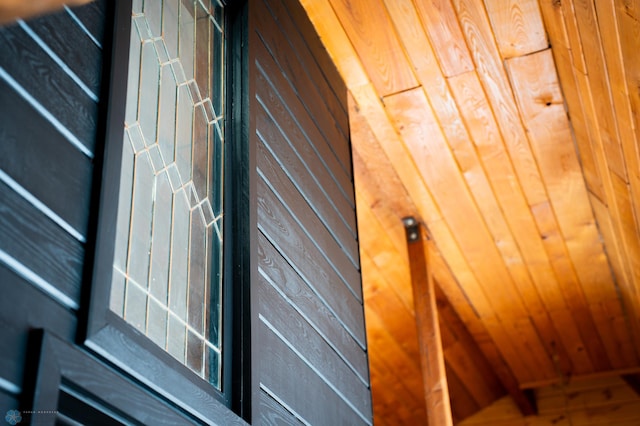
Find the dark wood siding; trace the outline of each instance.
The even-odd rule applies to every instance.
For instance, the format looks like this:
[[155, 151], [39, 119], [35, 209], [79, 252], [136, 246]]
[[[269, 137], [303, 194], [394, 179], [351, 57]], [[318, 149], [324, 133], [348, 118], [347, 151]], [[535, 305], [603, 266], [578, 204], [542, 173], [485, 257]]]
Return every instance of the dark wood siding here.
[[28, 21], [0, 27], [0, 364], [0, 412], [23, 407], [30, 396], [22, 394], [26, 379], [36, 368], [33, 358], [37, 358], [30, 337], [35, 329], [44, 329], [69, 342], [75, 341], [78, 310], [80, 306], [94, 167], [96, 136], [99, 120], [100, 83], [103, 57], [102, 49], [105, 24], [105, 0], [80, 8], [76, 8]]
[[251, 133], [251, 143], [255, 148], [257, 212], [257, 252], [258, 276], [252, 280], [254, 370], [254, 419], [260, 424], [370, 424], [372, 415], [367, 364], [364, 324], [345, 87], [314, 32], [301, 6], [293, 0], [259, 0], [250, 3], [251, 109], [255, 127]]

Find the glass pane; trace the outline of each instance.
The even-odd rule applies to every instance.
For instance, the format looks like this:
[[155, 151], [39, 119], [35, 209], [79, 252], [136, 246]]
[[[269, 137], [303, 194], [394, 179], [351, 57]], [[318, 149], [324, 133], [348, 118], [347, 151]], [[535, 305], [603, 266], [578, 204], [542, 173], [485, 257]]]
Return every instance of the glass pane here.
[[158, 0], [134, 2], [126, 111], [126, 121], [117, 225], [113, 281], [110, 304], [112, 310], [193, 371], [219, 388], [221, 365], [222, 273], [222, 240], [224, 124], [224, 23], [222, 8], [217, 0]]

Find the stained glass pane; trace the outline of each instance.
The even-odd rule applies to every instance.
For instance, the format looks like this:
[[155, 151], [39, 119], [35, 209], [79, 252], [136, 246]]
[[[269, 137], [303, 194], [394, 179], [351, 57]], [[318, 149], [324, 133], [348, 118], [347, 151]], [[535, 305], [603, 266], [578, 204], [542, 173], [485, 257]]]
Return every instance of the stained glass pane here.
[[111, 309], [190, 369], [220, 389], [221, 368], [222, 256], [224, 117], [224, 28], [223, 9], [218, 0], [158, 0], [133, 2], [132, 27], [124, 144], [112, 291], [110, 303]]

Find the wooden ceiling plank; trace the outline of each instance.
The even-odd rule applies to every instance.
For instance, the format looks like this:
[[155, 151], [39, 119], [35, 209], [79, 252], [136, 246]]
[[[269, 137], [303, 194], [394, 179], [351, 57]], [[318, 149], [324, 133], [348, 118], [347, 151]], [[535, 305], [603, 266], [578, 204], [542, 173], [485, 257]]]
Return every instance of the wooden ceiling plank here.
[[445, 297], [441, 289], [436, 285], [435, 291], [440, 319], [440, 330], [449, 329], [451, 334], [457, 337], [453, 344], [445, 345], [443, 340], [443, 346], [448, 373], [451, 368], [459, 377], [464, 377], [469, 392], [480, 407], [485, 407], [503, 395], [506, 391], [493, 371], [490, 365], [469, 333]]
[[484, 0], [488, 12], [501, 56], [505, 59], [524, 55], [548, 48], [548, 43], [539, 7], [537, 0]]
[[[423, 389], [417, 388], [418, 396], [414, 389], [407, 388], [401, 378], [397, 374], [397, 369], [393, 366], [391, 361], [380, 356], [373, 351], [370, 355], [370, 362], [371, 388], [373, 400], [374, 417], [376, 424], [393, 424], [399, 421], [411, 421], [415, 415], [412, 412], [415, 407], [422, 407], [423, 418], [426, 418], [426, 412], [420, 393]], [[377, 406], [379, 402], [381, 406]]]
[[365, 315], [367, 327], [367, 339], [369, 344], [373, 344], [377, 349], [375, 355], [380, 360], [384, 360], [395, 373], [396, 380], [403, 382], [406, 387], [413, 396], [411, 398], [417, 403], [424, 403], [422, 375], [420, 364], [415, 362], [416, 360], [411, 358], [397, 342], [389, 332], [383, 320], [376, 311], [365, 308]]
[[606, 249], [608, 258], [611, 264], [612, 269], [618, 283], [624, 282], [625, 276], [623, 263], [625, 260], [619, 250], [625, 250], [621, 246], [615, 234], [614, 227], [611, 216], [607, 207], [596, 195], [590, 193], [590, 202]]
[[413, 314], [414, 305], [412, 297], [412, 291], [410, 286], [409, 273], [409, 266], [405, 255], [396, 251], [381, 224], [373, 214], [370, 209], [364, 208], [358, 210], [358, 224], [369, 231], [362, 233], [361, 240], [361, 256], [365, 261], [369, 261], [378, 269], [384, 272], [385, 277], [395, 283], [394, 290], [407, 309]]
[[[634, 158], [628, 158], [628, 170], [632, 185], [637, 181], [637, 176], [640, 175], [640, 147], [638, 143], [640, 139], [640, 118], [638, 112], [640, 109], [640, 94], [637, 89], [640, 85], [640, 61], [637, 54], [638, 45], [637, 41], [640, 37], [640, 23], [637, 16], [633, 18], [629, 11], [637, 11], [630, 5], [626, 8], [621, 5], [617, 5], [616, 14], [620, 36], [620, 46], [626, 80], [626, 87], [630, 102], [630, 106], [632, 113], [632, 124], [631, 128], [634, 129], [636, 138], [636, 153]], [[633, 198], [636, 215], [636, 221], [640, 224], [640, 195], [633, 185]], [[625, 156], [631, 157], [633, 153], [632, 149], [625, 149]], [[640, 8], [640, 3], [634, 2], [635, 7]]]
[[404, 216], [416, 214], [417, 208], [402, 183], [389, 159], [372, 131], [363, 115], [357, 110], [357, 106], [351, 95], [349, 95], [349, 111], [352, 147], [352, 155], [354, 166], [354, 179], [356, 190], [363, 199], [362, 201], [369, 206], [384, 225], [399, 252], [404, 252], [405, 248], [404, 237], [404, 231], [401, 220]]
[[417, 82], [408, 63], [381, 0], [330, 0], [333, 7], [344, 29], [360, 58], [369, 77], [378, 91], [382, 96], [402, 91], [417, 86]]
[[445, 76], [449, 77], [462, 73], [467, 72], [475, 68], [467, 46], [454, 11], [449, 0], [426, 0], [414, 2], [424, 27], [435, 49], [441, 67]]
[[614, 179], [615, 173], [609, 171], [607, 164], [608, 158], [604, 148], [598, 126], [598, 122], [594, 105], [595, 101], [589, 85], [588, 77], [576, 71], [574, 75], [580, 88], [580, 92], [595, 158], [598, 163], [598, 167], [606, 172], [601, 174], [605, 196], [604, 202], [607, 206], [613, 227], [615, 237], [620, 248], [619, 252], [621, 256], [624, 276], [618, 282], [623, 303], [628, 312], [628, 316], [636, 345], [636, 351], [640, 353], [640, 314], [640, 299], [635, 295], [639, 294], [640, 284], [640, 255], [637, 232], [627, 232], [636, 226], [630, 222], [629, 207], [628, 191], [620, 189], [624, 186], [615, 184], [622, 179]]
[[[480, 320], [469, 304], [464, 302], [466, 297], [457, 283], [452, 273], [432, 240], [430, 249], [432, 254], [430, 263], [436, 282], [449, 303], [456, 307], [453, 315], [446, 310], [442, 310], [449, 324], [456, 324], [459, 320], [464, 324], [463, 328], [458, 330], [460, 340], [472, 338], [502, 385], [510, 395], [522, 413], [535, 414], [535, 406], [529, 396], [520, 391], [518, 380], [514, 374], [514, 369], [507, 364], [501, 352], [509, 349], [509, 345], [504, 342], [497, 340], [502, 344], [499, 349], [484, 323]], [[469, 336], [465, 336], [463, 329], [467, 330]]]
[[585, 289], [586, 297], [592, 301], [615, 298], [615, 288], [612, 282], [588, 200], [588, 196], [583, 181], [579, 164], [574, 150], [572, 137], [555, 72], [555, 66], [550, 49], [524, 57], [511, 59], [506, 63], [512, 77], [513, 85], [524, 120], [529, 130], [536, 157], [550, 195], [551, 202], [563, 236], [566, 240], [570, 256], [575, 264], [581, 266], [576, 271]]
[[345, 81], [347, 88], [356, 87], [368, 84], [370, 82], [366, 72], [350, 41], [329, 1], [303, 0], [299, 0], [303, 6], [307, 13], [326, 49], [333, 60], [340, 74]]
[[573, 63], [577, 70], [579, 70], [582, 74], [586, 74], [586, 64], [584, 56], [583, 45], [576, 18], [573, 1], [568, 0], [563, 0], [559, 2], [563, 15], [569, 42], [568, 46], [572, 55]]
[[551, 47], [555, 48], [560, 47], [565, 51], [569, 52], [570, 44], [564, 19], [564, 16], [561, 3], [556, 0], [538, 0], [539, 5], [543, 20], [544, 28], [547, 33]]
[[554, 48], [553, 52], [557, 70], [571, 122], [575, 142], [579, 152], [580, 162], [587, 187], [593, 194], [601, 200], [605, 200], [605, 195], [601, 175], [607, 170], [602, 170], [595, 158], [591, 137], [587, 123], [586, 113], [583, 107], [581, 95], [580, 96], [578, 83], [574, 76], [574, 69], [568, 51], [562, 48]]
[[493, 110], [519, 179], [521, 183], [529, 205], [535, 205], [548, 199], [542, 180], [528, 142], [502, 61], [500, 57], [486, 11], [481, 0], [453, 0], [458, 17], [477, 69], [484, 90]]
[[453, 229], [471, 266], [482, 283], [499, 282], [504, 285], [500, 295], [494, 294], [492, 298], [492, 304], [506, 315], [521, 316], [526, 312], [518, 293], [482, 217], [461, 175], [453, 156], [437, 123], [422, 87], [385, 98], [386, 109], [394, 122], [415, 162], [419, 164], [419, 172], [431, 190], [435, 200], [442, 210], [446, 221]]
[[[638, 151], [640, 136], [640, 129], [634, 129], [633, 116], [633, 111], [631, 107], [631, 99], [627, 82], [623, 56], [621, 48], [620, 39], [625, 39], [625, 43], [631, 42], [636, 50], [638, 46], [637, 39], [628, 40], [625, 33], [621, 33], [618, 27], [614, 2], [600, 1], [595, 3], [598, 26], [600, 30], [602, 45], [613, 104], [612, 112], [616, 121], [627, 172], [627, 180], [630, 185], [633, 194], [640, 195], [640, 164]], [[628, 58], [632, 74], [634, 66], [640, 65], [640, 61]], [[634, 209], [640, 212], [640, 197], [636, 196], [634, 200]]]
[[638, 357], [634, 347], [632, 334], [629, 329], [626, 318], [619, 300], [610, 300], [595, 304], [590, 305], [591, 310], [596, 318], [609, 323], [601, 328], [609, 333], [602, 333], [601, 336], [610, 358], [614, 369], [619, 369], [631, 367], [638, 365]]
[[[562, 103], [554, 105], [560, 96], [558, 83], [555, 79], [553, 60], [549, 50], [524, 57], [511, 59], [507, 65], [511, 74], [519, 104], [523, 112], [524, 119], [530, 131], [540, 166], [552, 200], [553, 206], [574, 264], [581, 266], [576, 269], [587, 301], [591, 304], [604, 300], [616, 300], [617, 296], [605, 255], [602, 249], [580, 172], [580, 168], [575, 155], [568, 123]], [[596, 318], [595, 323], [602, 337], [608, 333], [603, 322]], [[600, 369], [609, 368], [605, 360], [598, 357], [592, 360]], [[602, 342], [595, 342], [590, 349], [596, 350]], [[614, 352], [609, 349], [608, 354], [610, 359]]]
[[[450, 267], [456, 271], [456, 277], [458, 281], [453, 280], [453, 286], [461, 285], [467, 295], [462, 298], [474, 301], [474, 307], [485, 319], [495, 315], [460, 249], [451, 231], [443, 220], [440, 211], [417, 171], [415, 163], [410, 159], [403, 143], [399, 139], [386, 114], [380, 99], [371, 85], [350, 88], [351, 92], [361, 112], [365, 117], [377, 139], [385, 141], [382, 147], [394, 166], [404, 186], [414, 200], [421, 200], [416, 206], [421, 217], [426, 221], [435, 240], [445, 256]], [[517, 373], [519, 380], [527, 382], [527, 377], [532, 377], [533, 372], [529, 371], [526, 363], [513, 345], [517, 336], [510, 337], [506, 334], [498, 321], [494, 321], [487, 328], [491, 334], [491, 338], [500, 343], [500, 350], [509, 361], [510, 368]]]
[[447, 376], [447, 380], [450, 391], [451, 407], [454, 425], [469, 417], [478, 411], [484, 407], [478, 403], [470, 392], [467, 387], [469, 380], [465, 375], [461, 377], [465, 377], [464, 382], [460, 377], [451, 367], [449, 363], [445, 361], [445, 365]]
[[367, 309], [371, 309], [377, 313], [379, 317], [383, 320], [391, 334], [397, 342], [409, 356], [418, 366], [419, 360], [418, 337], [415, 324], [414, 309], [409, 310], [398, 296], [393, 287], [389, 285], [386, 279], [369, 258], [365, 255], [363, 258], [363, 277], [367, 282], [366, 297]]
[[[530, 206], [548, 203], [548, 198], [526, 136], [522, 124], [504, 69], [498, 55], [485, 12], [477, 0], [454, 0], [459, 18], [463, 25], [463, 30], [472, 47], [472, 52], [477, 63], [484, 65], [479, 68], [479, 73], [484, 89], [494, 108], [494, 112], [507, 143], [512, 160], [522, 184]], [[556, 217], [550, 223], [547, 217], [539, 217], [536, 209], [532, 209], [538, 228], [544, 222], [553, 224], [550, 230], [557, 231]]]
[[[574, 368], [581, 371], [590, 369], [591, 365], [585, 358], [581, 341], [571, 339], [577, 335], [570, 333], [557, 334], [541, 304], [550, 312], [555, 313], [567, 308], [559, 284], [541, 240], [531, 211], [528, 207], [503, 143], [498, 129], [479, 81], [474, 71], [449, 79], [450, 85], [464, 117], [486, 169], [491, 171], [490, 177], [492, 185], [522, 253], [537, 289], [523, 289], [527, 282], [517, 282], [537, 327], [542, 335], [549, 354], [559, 356], [563, 371], [571, 370], [563, 351], [563, 344], [568, 348]], [[559, 330], [575, 329], [576, 325], [563, 322], [564, 317], [553, 318]], [[557, 241], [562, 247], [564, 242]]]
[[[595, 160], [591, 144], [584, 111], [577, 83], [574, 77], [574, 67], [575, 59], [571, 56], [573, 52], [569, 43], [563, 7], [572, 7], [565, 2], [561, 3], [555, 0], [539, 0], [540, 5], [551, 44], [555, 62], [569, 114], [576, 143], [578, 147], [580, 162], [587, 186], [590, 192], [594, 193], [600, 200], [604, 200], [604, 190], [602, 186], [601, 173]], [[572, 17], [573, 21], [575, 24], [575, 17]]]
[[607, 155], [609, 168], [615, 173], [626, 181], [626, 166], [619, 139], [619, 135], [613, 110], [607, 67], [605, 62], [602, 41], [598, 25], [595, 7], [592, 0], [567, 0], [574, 5], [575, 17], [577, 21], [582, 43], [586, 67], [586, 72], [593, 93], [599, 101], [594, 104], [603, 146]]
[[[448, 142], [469, 187], [492, 233], [494, 240], [500, 241], [498, 247], [502, 255], [507, 261], [510, 273], [517, 284], [525, 301], [531, 300], [531, 304], [539, 306], [529, 306], [530, 310], [537, 311], [541, 309], [538, 302], [539, 298], [537, 294], [531, 294], [531, 279], [527, 270], [522, 261], [522, 257], [511, 233], [511, 229], [528, 229], [518, 224], [517, 228], [506, 226], [505, 218], [516, 220], [522, 216], [508, 211], [509, 202], [497, 205], [494, 194], [510, 194], [513, 189], [512, 185], [508, 191], [501, 192], [505, 187], [494, 187], [493, 192], [486, 176], [486, 170], [492, 170], [490, 177], [502, 178], [500, 171], [493, 169], [493, 164], [482, 167], [462, 121], [454, 99], [447, 85], [447, 81], [437, 67], [435, 55], [424, 33], [415, 25], [419, 22], [415, 12], [411, 13], [411, 1], [386, 0], [386, 5], [415, 68], [419, 81], [423, 86]], [[482, 109], [476, 104], [472, 110], [491, 116], [491, 109], [486, 103]], [[488, 136], [485, 132], [478, 140], [485, 140]], [[555, 288], [547, 284], [550, 280], [544, 280], [547, 288]], [[496, 154], [492, 152], [486, 155], [491, 158]], [[498, 139], [499, 131], [495, 128]], [[474, 74], [470, 72], [459, 75]], [[504, 216], [500, 207], [505, 211]], [[522, 238], [519, 243], [525, 242]], [[546, 37], [544, 41], [546, 48]]]

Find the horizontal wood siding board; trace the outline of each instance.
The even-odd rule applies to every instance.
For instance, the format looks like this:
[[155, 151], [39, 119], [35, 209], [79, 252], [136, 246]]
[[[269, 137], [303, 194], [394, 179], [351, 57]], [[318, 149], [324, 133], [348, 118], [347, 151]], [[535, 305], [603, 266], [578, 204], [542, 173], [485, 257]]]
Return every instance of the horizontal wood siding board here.
[[53, 222], [4, 183], [0, 182], [0, 212], [0, 251], [5, 253], [26, 268], [37, 275], [69, 299], [68, 307], [78, 306], [79, 301], [84, 255], [84, 246]]
[[[54, 54], [58, 56], [91, 92], [98, 98], [99, 94], [101, 78], [102, 54], [101, 49], [94, 43], [90, 37], [78, 24], [69, 13], [61, 12], [27, 22], [26, 26], [45, 42]], [[73, 43], [68, 42], [73, 39]]]
[[340, 356], [344, 359], [363, 381], [368, 382], [367, 356], [365, 351], [347, 330], [342, 323], [315, 294], [306, 282], [301, 278], [263, 235], [259, 234], [257, 243], [259, 271], [280, 294], [315, 328]]
[[[313, 115], [318, 113], [305, 104], [319, 104], [322, 100], [311, 92], [312, 88], [305, 86], [295, 86], [296, 82], [291, 79], [293, 75], [305, 74], [305, 70], [297, 69], [284, 69], [283, 67], [296, 67], [300, 64], [292, 58], [282, 57], [283, 53], [277, 47], [269, 46], [269, 43], [276, 46], [287, 42], [282, 40], [275, 42], [268, 39], [273, 34], [263, 32], [258, 34], [263, 48], [261, 53], [256, 59], [267, 76], [267, 80], [271, 81], [277, 92], [286, 102], [287, 108], [292, 111], [304, 134], [309, 135], [307, 139], [311, 149], [318, 154], [320, 161], [316, 166], [324, 166], [338, 185], [341, 193], [351, 206], [355, 204], [351, 177], [340, 164], [330, 147], [329, 141], [337, 141], [346, 140], [345, 136], [339, 134], [326, 136], [320, 130], [327, 127], [335, 120], [327, 113], [327, 117], [318, 118]], [[299, 93], [305, 93], [305, 98], [300, 97]]]
[[333, 270], [307, 236], [301, 231], [288, 211], [278, 200], [262, 179], [258, 177], [258, 227], [304, 280], [313, 288], [316, 293], [336, 316], [341, 319], [352, 336], [364, 347], [365, 343], [365, 334], [363, 328], [363, 311], [361, 303], [353, 291], [360, 290], [347, 287]]
[[11, 88], [5, 81], [0, 79], [0, 106], [3, 112], [0, 116], [0, 169], [65, 221], [84, 238], [86, 234], [88, 218], [88, 211], [92, 177], [92, 165], [90, 160], [67, 142], [65, 138], [46, 120], [32, 108], [30, 104]]
[[297, 417], [282, 406], [277, 400], [262, 389], [259, 391], [258, 404], [260, 408], [257, 423], [261, 425], [272, 426], [280, 425], [293, 426], [301, 426], [305, 424]]
[[348, 113], [347, 92], [347, 88], [335, 64], [329, 55], [323, 43], [318, 35], [307, 14], [300, 2], [296, 0], [281, 0], [286, 7], [287, 12], [296, 25], [300, 34], [311, 51], [314, 52], [314, 58], [320, 69], [334, 92], [344, 111]]
[[[342, 246], [331, 234], [311, 207], [286, 176], [285, 172], [265, 147], [268, 142], [262, 141], [258, 144], [257, 166], [260, 173], [280, 200], [289, 210], [308, 236], [312, 239], [327, 261], [331, 263], [334, 269], [346, 283], [354, 283], [348, 285], [359, 286], [360, 282], [357, 259], [357, 243], [354, 238], [349, 238], [350, 246]], [[354, 249], [348, 251], [344, 248]], [[345, 238], [349, 237], [348, 233]]]
[[104, 38], [107, 7], [108, 0], [98, 0], [90, 2], [89, 4], [83, 6], [71, 8], [68, 12], [70, 15], [74, 16], [82, 23], [83, 29], [87, 31], [92, 37], [98, 46], [102, 46]]
[[331, 388], [362, 415], [367, 418], [371, 418], [372, 412], [371, 401], [368, 387], [323, 338], [299, 313], [280, 296], [275, 288], [266, 280], [258, 275], [258, 293], [260, 300], [261, 310], [260, 315], [276, 329], [281, 335], [298, 352], [305, 355], [306, 360]]
[[24, 360], [26, 356], [28, 331], [35, 328], [46, 328], [53, 331], [59, 336], [68, 340], [73, 340], [76, 329], [76, 317], [72, 312], [64, 308], [5, 266], [0, 263], [0, 282], [2, 286], [2, 296], [0, 300], [0, 330], [2, 330], [2, 337], [0, 341], [0, 378], [9, 382], [18, 387], [22, 386], [24, 371]]
[[266, 116], [262, 116], [259, 121], [265, 120], [267, 124], [261, 125], [258, 134], [259, 142], [257, 148], [258, 163], [262, 163], [261, 168], [275, 180], [282, 181], [282, 185], [293, 186], [291, 190], [296, 192], [298, 198], [304, 202], [323, 225], [340, 247], [339, 250], [341, 254], [348, 256], [353, 266], [359, 267], [359, 252], [357, 240], [335, 209], [327, 202], [322, 203], [317, 200], [325, 198], [325, 194], [315, 180], [305, 172], [304, 166], [284, 139], [280, 136], [272, 122]]
[[98, 108], [97, 103], [88, 96], [73, 80], [64, 70], [60, 68], [26, 32], [18, 24], [6, 27], [0, 28], [0, 70], [9, 75], [42, 109], [37, 112], [43, 114], [45, 109], [48, 115], [60, 125], [60, 130], [69, 132], [74, 143], [89, 156], [93, 156]]
[[[296, 172], [295, 179], [301, 179], [308, 174], [325, 196], [312, 200], [319, 210], [322, 206], [330, 207], [336, 210], [342, 220], [355, 238], [357, 234], [355, 217], [352, 206], [347, 199], [342, 196], [339, 185], [332, 177], [330, 171], [322, 166], [318, 155], [308, 143], [309, 138], [315, 135], [307, 135], [308, 127], [302, 127], [299, 123], [300, 117], [306, 115], [295, 106], [296, 102], [291, 100], [290, 94], [283, 93], [283, 88], [278, 86], [278, 82], [269, 80], [275, 76], [266, 61], [267, 66], [263, 68], [263, 62], [258, 63], [258, 70], [256, 78], [258, 103], [262, 110], [257, 110], [257, 131], [262, 133], [267, 141], [275, 136], [277, 142], [285, 142], [289, 144], [290, 148], [283, 145], [279, 146], [286, 152], [294, 151], [289, 157], [294, 163], [289, 166], [290, 173]], [[274, 87], [278, 87], [281, 93], [275, 91]], [[281, 99], [287, 99], [288, 105]]]
[[[326, 384], [306, 362], [301, 359], [285, 342], [278, 337], [265, 321], [261, 317], [258, 328], [258, 335], [259, 347], [270, 348], [264, 352], [259, 361], [259, 385], [268, 389], [280, 399], [282, 404], [309, 424], [346, 425], [361, 425], [370, 424], [369, 420], [364, 419]], [[285, 370], [289, 374], [281, 374]]]
[[[300, 25], [312, 27], [311, 23], [307, 21], [296, 25], [292, 22], [287, 12], [290, 6], [285, 4], [280, 0], [271, 0], [266, 2], [273, 15], [278, 16], [278, 22], [283, 32], [287, 37], [301, 64], [315, 86], [320, 97], [311, 97], [309, 91], [303, 91], [298, 94], [309, 108], [313, 117], [322, 117], [314, 113], [315, 110], [324, 106], [334, 120], [330, 122], [321, 122], [320, 131], [324, 133], [329, 145], [347, 174], [351, 175], [351, 156], [349, 144], [344, 142], [349, 141], [349, 128], [348, 115], [339, 97], [346, 99], [346, 88], [341, 92], [336, 93], [316, 62], [315, 56], [326, 56], [326, 50], [312, 51], [306, 42], [300, 37], [299, 30]], [[339, 132], [333, 136], [333, 126]], [[327, 129], [332, 131], [328, 134]]]
[[[258, 7], [256, 30], [266, 49], [273, 57], [287, 80], [309, 114], [312, 120], [317, 126], [319, 131], [324, 137], [324, 142], [330, 147], [332, 141], [346, 140], [349, 136], [337, 124], [336, 119], [327, 103], [333, 93], [323, 91], [319, 87], [323, 80], [321, 75], [316, 77], [310, 70], [315, 64], [312, 57], [302, 49], [296, 49], [296, 36], [295, 29], [287, 27], [287, 13], [279, 12], [283, 19], [275, 20], [267, 7], [262, 8], [262, 2]], [[348, 175], [347, 168], [339, 162], [335, 163]], [[333, 157], [331, 161], [338, 160], [335, 151], [331, 151]]]

